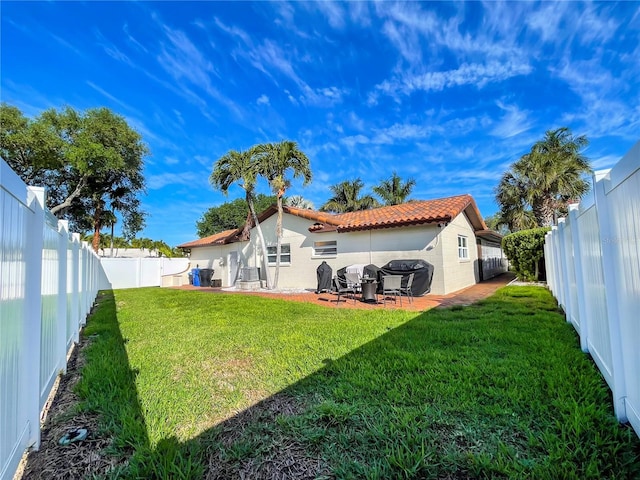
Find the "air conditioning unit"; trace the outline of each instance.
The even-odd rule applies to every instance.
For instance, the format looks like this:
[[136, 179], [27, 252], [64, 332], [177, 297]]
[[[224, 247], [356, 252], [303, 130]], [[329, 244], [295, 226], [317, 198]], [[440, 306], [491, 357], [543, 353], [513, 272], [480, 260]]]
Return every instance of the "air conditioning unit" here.
[[258, 268], [254, 267], [243, 267], [241, 270], [241, 275], [242, 281], [248, 282], [253, 281], [259, 281], [259, 272]]

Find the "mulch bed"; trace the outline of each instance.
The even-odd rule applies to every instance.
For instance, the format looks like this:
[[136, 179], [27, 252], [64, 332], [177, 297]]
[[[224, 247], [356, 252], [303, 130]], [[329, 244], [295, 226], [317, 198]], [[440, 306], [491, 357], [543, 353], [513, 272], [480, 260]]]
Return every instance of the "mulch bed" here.
[[[120, 459], [105, 454], [104, 450], [111, 444], [111, 439], [100, 435], [98, 418], [96, 414], [80, 412], [78, 406], [80, 400], [73, 390], [80, 377], [81, 369], [85, 363], [83, 352], [91, 340], [83, 338], [73, 350], [68, 362], [67, 373], [59, 378], [59, 383], [49, 407], [41, 431], [41, 445], [39, 451], [30, 451], [23, 459], [14, 480], [78, 479], [98, 475], [103, 475], [112, 470], [118, 465]], [[78, 428], [86, 428], [89, 433], [85, 440], [65, 446], [58, 444], [61, 437]]]

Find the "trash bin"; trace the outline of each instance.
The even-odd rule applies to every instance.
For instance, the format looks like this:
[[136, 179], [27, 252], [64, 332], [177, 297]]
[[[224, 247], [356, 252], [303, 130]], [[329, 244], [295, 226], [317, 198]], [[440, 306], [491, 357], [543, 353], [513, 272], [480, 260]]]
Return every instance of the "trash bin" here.
[[211, 281], [213, 274], [214, 270], [213, 269], [205, 268], [201, 268], [199, 273], [200, 279], [200, 286], [205, 287], [210, 287], [211, 285]]
[[192, 285], [193, 285], [193, 274], [192, 272], [188, 272], [188, 276], [189, 284]]
[[193, 268], [192, 271], [193, 285], [196, 286], [200, 286], [200, 269], [198, 268]]

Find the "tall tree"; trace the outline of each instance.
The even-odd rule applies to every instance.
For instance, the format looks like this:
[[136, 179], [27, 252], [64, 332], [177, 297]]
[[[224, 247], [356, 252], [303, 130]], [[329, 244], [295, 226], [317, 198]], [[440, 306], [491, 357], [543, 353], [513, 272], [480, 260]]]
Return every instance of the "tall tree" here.
[[394, 171], [389, 179], [383, 180], [377, 186], [373, 187], [374, 193], [380, 197], [386, 206], [394, 205], [398, 205], [406, 202], [413, 189], [416, 184], [415, 180], [411, 178], [404, 182]]
[[249, 211], [243, 234], [245, 238], [249, 238], [250, 224], [252, 219], [258, 233], [260, 244], [263, 254], [263, 265], [268, 289], [272, 289], [271, 277], [268, 267], [268, 258], [266, 245], [263, 234], [255, 209], [254, 203], [255, 189], [258, 173], [257, 163], [253, 158], [254, 153], [251, 150], [242, 152], [231, 150], [215, 162], [213, 171], [210, 176], [210, 183], [216, 188], [220, 190], [226, 195], [232, 184], [237, 183], [245, 192], [245, 197]]
[[[196, 223], [197, 233], [200, 238], [206, 237], [223, 231], [242, 227], [246, 222], [248, 207], [245, 198], [239, 198], [229, 202], [225, 202], [218, 206], [209, 208]], [[254, 201], [255, 208], [258, 213], [265, 210], [272, 205], [276, 204], [276, 196], [268, 196], [260, 193], [255, 196]]]
[[[546, 131], [544, 138], [533, 145], [530, 152], [524, 155], [512, 165], [509, 171], [505, 172], [496, 190], [496, 199], [501, 209], [501, 217], [507, 220], [512, 231], [533, 226], [545, 227], [550, 226], [557, 220], [557, 216], [566, 212], [570, 200], [578, 200], [588, 192], [590, 185], [585, 177], [592, 172], [588, 159], [581, 153], [588, 144], [586, 136], [573, 136], [569, 127]], [[535, 225], [531, 225], [532, 216], [535, 220]]]
[[352, 181], [344, 181], [330, 187], [333, 195], [325, 204], [320, 207], [320, 211], [339, 213], [351, 212], [370, 209], [380, 206], [378, 202], [372, 195], [359, 195], [362, 189], [365, 185], [359, 177]]
[[63, 153], [63, 140], [46, 123], [39, 119], [33, 120], [27, 118], [17, 107], [9, 105], [3, 102], [0, 106], [0, 155], [7, 163], [20, 177], [26, 184], [44, 186], [45, 172], [61, 168], [64, 164]]
[[143, 159], [149, 152], [139, 134], [129, 127], [124, 118], [105, 108], [90, 109], [83, 113], [68, 107], [59, 111], [51, 108], [32, 120], [24, 118], [18, 109], [2, 104], [2, 123], [0, 127], [0, 135], [2, 139], [2, 155], [26, 183], [47, 187], [47, 206], [57, 217], [70, 220], [73, 228], [84, 231], [94, 230], [93, 247], [98, 251], [100, 232], [106, 217], [103, 212], [117, 213], [122, 217], [125, 229], [141, 230], [145, 213], [141, 211], [138, 195], [144, 192]]
[[313, 202], [305, 198], [300, 195], [295, 195], [286, 198], [285, 203], [287, 206], [294, 207], [302, 209], [307, 209], [314, 210], [315, 208]]
[[309, 159], [298, 147], [296, 142], [285, 140], [278, 143], [261, 144], [254, 147], [260, 175], [266, 178], [277, 198], [276, 247], [276, 266], [274, 282], [274, 287], [277, 287], [279, 278], [282, 236], [283, 200], [286, 190], [291, 186], [291, 181], [287, 176], [287, 172], [292, 172], [293, 178], [303, 178], [303, 185], [307, 185], [312, 179]]

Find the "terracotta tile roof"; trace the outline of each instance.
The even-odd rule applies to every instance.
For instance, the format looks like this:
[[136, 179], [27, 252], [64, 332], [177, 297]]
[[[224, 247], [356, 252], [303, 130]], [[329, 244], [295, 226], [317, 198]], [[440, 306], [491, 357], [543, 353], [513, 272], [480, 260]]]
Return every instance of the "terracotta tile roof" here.
[[235, 240], [237, 236], [241, 231], [240, 229], [231, 229], [206, 237], [179, 245], [177, 248], [188, 248], [206, 246], [216, 245], [221, 244], [230, 243]]
[[446, 222], [450, 221], [463, 211], [469, 207], [468, 215], [475, 229], [487, 229], [472, 197], [466, 194], [457, 196], [425, 201], [415, 201], [399, 205], [383, 207], [369, 210], [341, 214], [337, 216], [340, 222], [337, 230], [340, 232], [395, 227], [407, 225], [414, 225], [431, 223]]
[[[398, 227], [412, 225], [449, 222], [464, 211], [475, 230], [489, 236], [488, 230], [473, 198], [468, 194], [425, 201], [415, 201], [404, 204], [341, 214], [334, 214], [286, 206], [282, 207], [285, 213], [297, 216], [313, 222], [307, 229], [311, 232], [317, 233], [332, 231], [344, 232]], [[239, 240], [241, 229], [225, 231], [215, 235], [183, 244], [178, 248], [187, 248], [229, 243]], [[260, 223], [277, 213], [277, 209], [275, 204], [258, 215]]]

